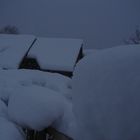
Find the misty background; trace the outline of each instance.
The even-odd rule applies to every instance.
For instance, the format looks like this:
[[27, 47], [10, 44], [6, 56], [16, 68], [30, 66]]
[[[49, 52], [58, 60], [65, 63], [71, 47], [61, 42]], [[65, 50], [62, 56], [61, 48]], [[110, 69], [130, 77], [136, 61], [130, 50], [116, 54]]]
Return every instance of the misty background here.
[[129, 38], [130, 36], [135, 30], [137, 26], [140, 26], [140, 0], [0, 0], [0, 27], [7, 25], [15, 25], [19, 29], [21, 33], [28, 34], [33, 34], [37, 36], [48, 37], [54, 37], [75, 38], [79, 38], [83, 39], [85, 43], [87, 48], [105, 48], [112, 47], [117, 45], [124, 44], [123, 40]]

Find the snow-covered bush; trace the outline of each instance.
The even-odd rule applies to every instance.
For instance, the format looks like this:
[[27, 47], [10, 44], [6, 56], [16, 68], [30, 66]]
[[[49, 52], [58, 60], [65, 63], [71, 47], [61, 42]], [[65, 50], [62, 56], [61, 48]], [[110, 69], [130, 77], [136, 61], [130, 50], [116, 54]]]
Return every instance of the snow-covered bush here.
[[[7, 119], [7, 121], [12, 123], [14, 126], [16, 123], [19, 127], [26, 128], [30, 128], [36, 130], [41, 130], [51, 125], [53, 127], [58, 131], [72, 138], [76, 126], [75, 117], [73, 113], [71, 99], [71, 79], [67, 77], [60, 74], [55, 73], [43, 72], [36, 70], [28, 70], [22, 69], [20, 70], [0, 70], [0, 117]], [[11, 131], [9, 135], [13, 135]], [[1, 129], [2, 125], [0, 128]], [[1, 135], [0, 138], [1, 140]]]
[[129, 39], [125, 40], [125, 43], [128, 44], [140, 44], [140, 29], [138, 28], [137, 27], [133, 35], [131, 35], [131, 37]]
[[36, 130], [42, 130], [46, 128], [52, 124], [52, 123], [58, 119], [63, 116], [65, 108], [65, 103], [66, 99], [64, 97], [52, 90], [37, 86], [32, 86], [28, 87], [23, 87], [17, 88], [13, 91], [14, 93], [15, 94], [11, 94], [8, 105], [8, 114], [10, 119], [14, 122], [20, 126], [21, 126], [24, 128], [28, 128]]
[[127, 46], [122, 46], [103, 50], [99, 51], [93, 55], [90, 55], [84, 58], [77, 66], [74, 74], [73, 81], [73, 94], [74, 112], [76, 116], [78, 123], [79, 127], [79, 131], [75, 137], [76, 140], [139, 140], [140, 138], [140, 108], [139, 110], [140, 104], [140, 45], [131, 45]]
[[15, 26], [8, 25], [0, 29], [0, 34], [19, 34], [19, 31], [17, 27]]

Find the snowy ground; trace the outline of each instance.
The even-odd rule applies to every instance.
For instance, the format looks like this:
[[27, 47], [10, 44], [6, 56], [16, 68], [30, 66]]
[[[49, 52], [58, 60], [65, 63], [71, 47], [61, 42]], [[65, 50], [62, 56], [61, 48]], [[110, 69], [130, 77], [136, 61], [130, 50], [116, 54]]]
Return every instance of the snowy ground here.
[[59, 74], [50, 73], [33, 70], [0, 70], [0, 140], [25, 140], [25, 136], [21, 128], [31, 128], [37, 130], [41, 130], [51, 125], [59, 131], [77, 140], [140, 140], [140, 113], [139, 109], [140, 103], [140, 63], [140, 45], [131, 45], [129, 46], [119, 46], [119, 47], [101, 50], [91, 50], [85, 51], [85, 57], [77, 65], [72, 79], [66, 77]]
[[59, 131], [71, 137], [76, 126], [75, 118], [72, 109], [71, 83], [71, 79], [60, 74], [43, 72], [35, 70], [24, 70], [26, 69], [18, 70], [19, 66], [23, 58], [32, 44], [36, 39], [36, 41], [34, 45], [31, 49], [29, 54], [37, 55], [37, 59], [39, 56], [39, 61], [42, 65], [40, 66], [46, 67], [51, 66], [52, 69], [73, 71], [77, 57], [82, 44], [82, 40], [72, 39], [60, 39], [38, 38], [37, 41], [35, 36], [31, 35], [9, 35], [1, 34], [0, 37], [0, 140], [20, 140], [25, 139], [24, 133], [23, 133], [21, 128], [28, 128], [36, 130], [42, 130], [47, 127], [51, 125]]
[[[30, 128], [36, 130], [42, 130], [48, 126], [52, 126], [61, 132], [69, 136], [72, 136], [72, 132], [75, 127], [75, 120], [72, 109], [71, 96], [71, 79], [59, 74], [53, 74], [45, 72], [34, 70], [0, 70], [1, 79], [0, 80], [0, 116], [1, 120], [0, 121], [5, 120], [0, 126], [0, 139], [5, 139], [5, 134], [1, 135], [4, 130], [10, 137], [5, 140], [14, 140], [16, 139], [20, 140], [24, 139], [23, 132], [16, 128]], [[12, 131], [14, 136], [11, 137]], [[7, 126], [8, 131], [5, 130]]]

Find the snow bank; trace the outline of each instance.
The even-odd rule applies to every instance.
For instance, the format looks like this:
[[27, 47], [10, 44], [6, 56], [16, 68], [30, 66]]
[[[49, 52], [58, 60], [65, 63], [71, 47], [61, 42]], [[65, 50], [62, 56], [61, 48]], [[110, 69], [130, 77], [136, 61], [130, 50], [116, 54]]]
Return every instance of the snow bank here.
[[21, 61], [24, 56], [35, 39], [35, 36], [31, 35], [14, 35], [0, 34], [0, 67], [4, 69], [14, 69], [18, 68]]
[[53, 38], [38, 38], [34, 45], [33, 46], [28, 54], [28, 57], [35, 58], [36, 58], [39, 63], [40, 67], [43, 69], [49, 70], [64, 71], [68, 71], [72, 72], [74, 68], [79, 52], [82, 45], [83, 41], [79, 39], [75, 39]]
[[70, 90], [69, 88], [71, 79], [65, 76], [59, 74], [43, 72], [36, 70], [26, 70], [23, 69], [19, 70], [0, 70], [0, 76], [1, 74], [0, 83], [0, 97], [7, 101], [9, 98], [10, 94], [12, 94], [14, 89], [18, 87], [19, 86], [30, 86], [34, 85], [44, 87], [51, 89], [55, 91], [57, 91], [58, 94], [61, 94], [66, 97], [70, 97], [69, 90]]
[[64, 97], [49, 89], [41, 87], [36, 86], [32, 86], [30, 87], [26, 87], [20, 88], [15, 89], [14, 94], [13, 93], [10, 97], [8, 105], [8, 114], [11, 119], [19, 125], [25, 128], [30, 128], [36, 130], [41, 130], [49, 126], [57, 119], [62, 116], [63, 116], [64, 112], [65, 104], [64, 105], [65, 99]]
[[25, 136], [21, 129], [19, 127], [13, 123], [9, 121], [4, 118], [1, 118], [0, 116], [0, 140], [25, 140]]
[[128, 46], [122, 46], [114, 48], [107, 49], [99, 51], [93, 55], [90, 55], [84, 58], [77, 66], [74, 74], [73, 81], [73, 96], [74, 110], [79, 126], [79, 135], [77, 135], [75, 139], [80, 140], [104, 140], [126, 140], [131, 139], [140, 140], [140, 108], [139, 110], [140, 102], [140, 45], [130, 45]]

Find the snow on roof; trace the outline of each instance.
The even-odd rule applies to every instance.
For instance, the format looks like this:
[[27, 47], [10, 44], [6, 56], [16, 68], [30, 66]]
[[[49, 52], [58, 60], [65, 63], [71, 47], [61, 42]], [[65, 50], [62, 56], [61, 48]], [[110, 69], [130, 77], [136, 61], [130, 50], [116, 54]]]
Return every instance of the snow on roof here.
[[0, 67], [2, 68], [9, 69], [18, 68], [21, 61], [24, 56], [35, 39], [35, 36], [31, 35], [14, 35], [0, 34]]
[[92, 54], [93, 54], [97, 51], [99, 50], [96, 49], [84, 49], [83, 52], [84, 56], [86, 56]]
[[42, 69], [51, 70], [69, 71], [72, 72], [74, 68], [79, 52], [82, 45], [83, 41], [79, 39], [68, 39], [60, 38], [62, 39], [54, 38], [38, 38], [34, 45], [31, 49], [28, 55], [28, 56], [32, 58], [36, 58], [39, 64]]

